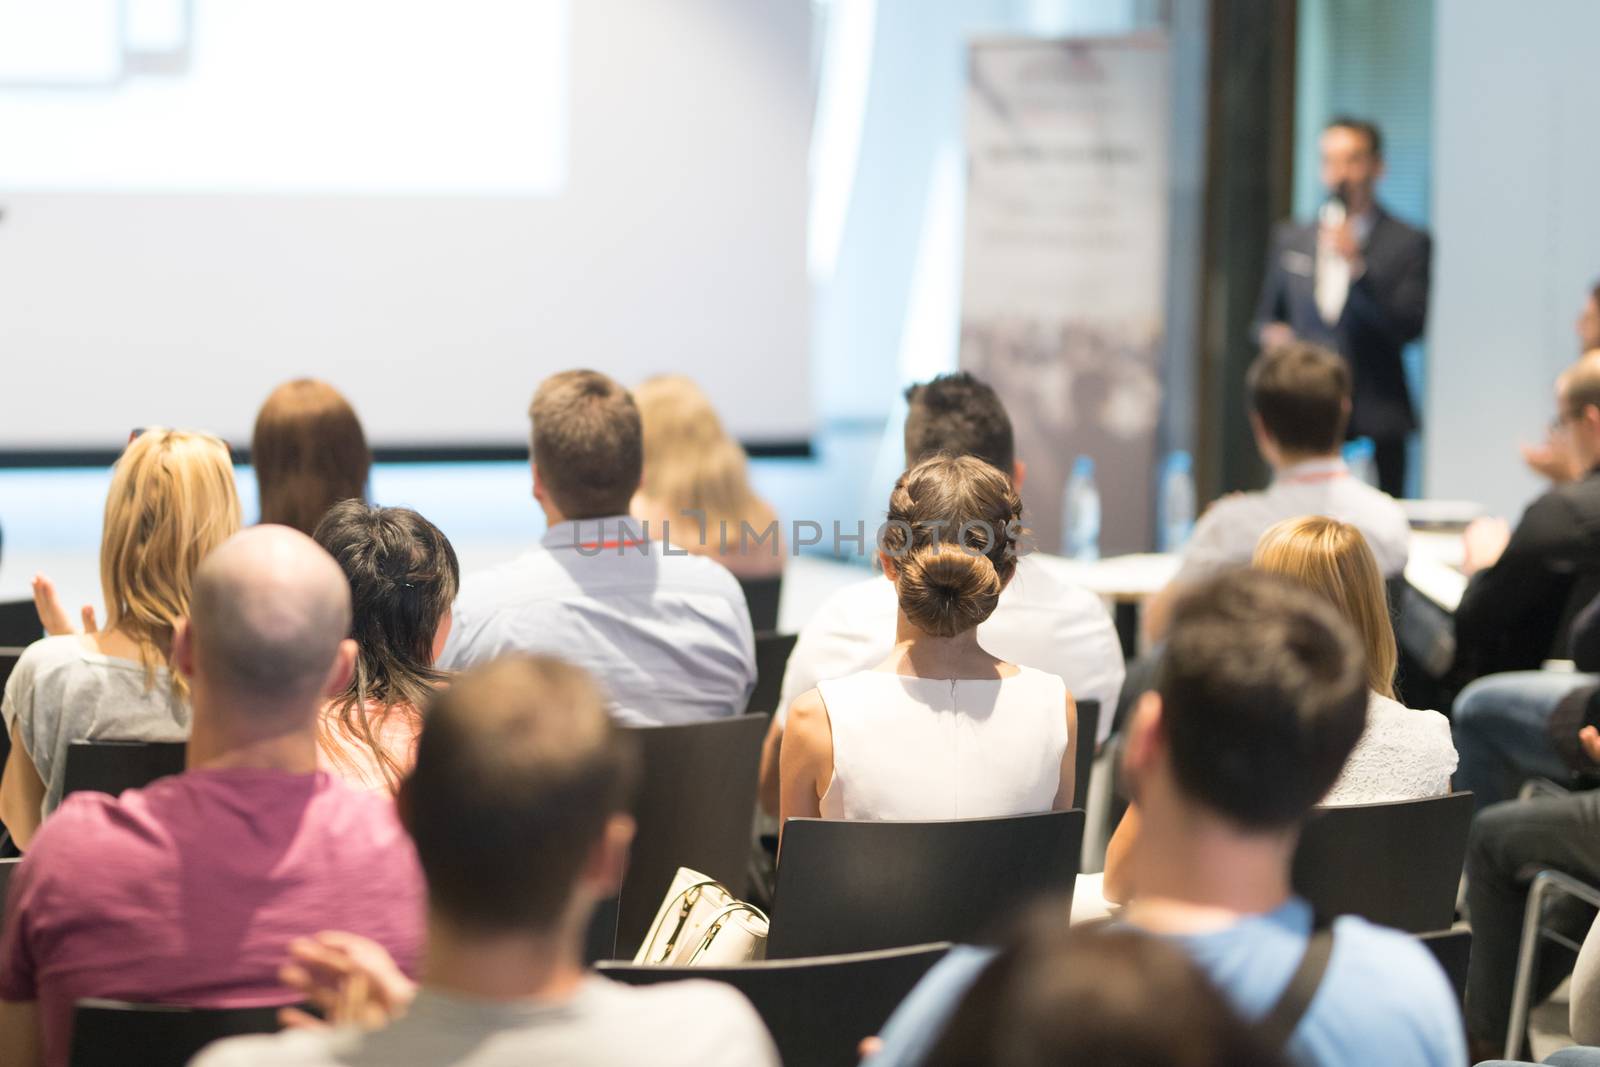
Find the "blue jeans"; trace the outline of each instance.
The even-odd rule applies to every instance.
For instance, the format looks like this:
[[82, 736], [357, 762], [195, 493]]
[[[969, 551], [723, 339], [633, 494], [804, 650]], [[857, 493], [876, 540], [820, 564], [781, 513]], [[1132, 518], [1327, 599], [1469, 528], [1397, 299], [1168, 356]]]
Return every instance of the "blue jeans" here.
[[1457, 696], [1452, 715], [1454, 743], [1459, 757], [1454, 788], [1473, 791], [1477, 811], [1497, 802], [1514, 798], [1523, 783], [1531, 777], [1547, 777], [1561, 783], [1572, 773], [1552, 745], [1547, 734], [1547, 722], [1560, 700], [1574, 689], [1600, 682], [1600, 675], [1549, 671], [1520, 671], [1485, 676], [1471, 683]]

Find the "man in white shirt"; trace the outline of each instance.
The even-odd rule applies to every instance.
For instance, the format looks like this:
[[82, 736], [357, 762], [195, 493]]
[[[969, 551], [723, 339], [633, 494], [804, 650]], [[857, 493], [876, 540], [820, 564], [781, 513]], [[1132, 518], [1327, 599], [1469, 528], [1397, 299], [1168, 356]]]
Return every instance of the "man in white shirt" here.
[[1166, 589], [1145, 604], [1142, 614], [1144, 636], [1151, 645], [1164, 636], [1171, 604], [1179, 588], [1212, 576], [1225, 568], [1249, 564], [1262, 533], [1281, 520], [1310, 515], [1328, 516], [1352, 524], [1363, 533], [1386, 579], [1402, 575], [1409, 555], [1410, 528], [1403, 510], [1395, 499], [1353, 477], [1340, 456], [1351, 403], [1351, 382], [1348, 366], [1336, 353], [1312, 344], [1295, 342], [1266, 352], [1251, 366], [1247, 378], [1250, 421], [1258, 448], [1273, 472], [1273, 481], [1265, 490], [1229, 495], [1214, 502], [1198, 522], [1182, 556], [1180, 570]]
[[600, 690], [584, 672], [550, 657], [509, 656], [463, 674], [428, 708], [414, 766], [398, 797], [400, 816], [415, 843], [427, 885], [428, 936], [421, 988], [405, 977], [377, 943], [345, 933], [323, 933], [290, 945], [294, 964], [283, 974], [336, 1025], [226, 1041], [201, 1052], [196, 1067], [333, 1067], [358, 1063], [402, 1067], [506, 1067], [513, 1064], [560, 1064], [577, 1067], [637, 1064], [649, 1067], [778, 1067], [772, 1040], [750, 1004], [727, 985], [693, 980], [636, 989], [596, 976], [583, 965], [581, 947], [595, 905], [617, 893], [635, 826], [627, 811], [637, 770], [637, 748], [608, 722]]
[[[1040, 553], [1023, 555], [992, 616], [977, 628], [982, 648], [1005, 660], [1061, 676], [1077, 700], [1098, 700], [1102, 711], [1095, 743], [1107, 738], [1125, 670], [1121, 646], [1109, 613], [1096, 595], [1059, 579]], [[823, 681], [867, 669], [886, 659], [894, 645], [898, 604], [894, 583], [880, 575], [843, 588], [827, 599], [801, 630], [785, 672], [780, 703], [762, 753], [762, 802], [770, 814], [776, 814], [779, 754], [787, 710], [794, 699]], [[966, 372], [941, 376], [907, 390], [908, 411], [904, 430], [906, 461], [909, 466], [937, 453], [974, 456], [1009, 474], [1020, 490], [1026, 465], [1015, 458], [1011, 419], [992, 388]]]
[[593, 370], [576, 370], [554, 375], [540, 384], [530, 407], [534, 495], [546, 515], [549, 527], [539, 546], [514, 561], [465, 578], [453, 609], [451, 630], [439, 665], [460, 670], [510, 651], [549, 653], [587, 669], [607, 691], [613, 716], [625, 725], [676, 724], [743, 714], [755, 679], [753, 632], [743, 591], [732, 574], [718, 563], [670, 546], [670, 529], [655, 531], [628, 517], [628, 505], [642, 478], [642, 435], [639, 413], [630, 394], [619, 383]]

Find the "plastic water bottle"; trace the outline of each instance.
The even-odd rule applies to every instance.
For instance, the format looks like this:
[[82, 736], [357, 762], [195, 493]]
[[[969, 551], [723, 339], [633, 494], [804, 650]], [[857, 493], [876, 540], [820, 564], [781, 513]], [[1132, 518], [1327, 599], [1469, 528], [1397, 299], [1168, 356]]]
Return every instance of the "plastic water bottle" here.
[[1163, 466], [1160, 488], [1160, 552], [1174, 553], [1181, 552], [1192, 534], [1195, 518], [1196, 496], [1192, 467], [1192, 458], [1187, 451], [1178, 450], [1171, 453]]
[[1086, 455], [1079, 455], [1075, 461], [1064, 495], [1062, 522], [1063, 553], [1074, 560], [1092, 561], [1099, 559], [1099, 540], [1101, 524], [1101, 500], [1095, 481], [1094, 459]]
[[1351, 476], [1371, 486], [1377, 486], [1377, 478], [1375, 462], [1375, 444], [1370, 437], [1359, 437], [1349, 441], [1343, 446], [1342, 453], [1344, 461], [1350, 472]]

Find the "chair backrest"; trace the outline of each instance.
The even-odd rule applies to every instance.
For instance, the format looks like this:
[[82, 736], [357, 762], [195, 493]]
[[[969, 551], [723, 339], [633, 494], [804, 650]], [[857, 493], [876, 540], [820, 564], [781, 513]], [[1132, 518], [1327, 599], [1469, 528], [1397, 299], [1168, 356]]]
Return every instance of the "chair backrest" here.
[[927, 822], [882, 822], [791, 819], [785, 825], [775, 890], [768, 956], [775, 959], [836, 954], [943, 941], [975, 942], [1002, 932], [993, 928], [1035, 895], [1048, 891], [1064, 893], [1068, 907], [1077, 872], [1085, 817], [1082, 809], [997, 818]]
[[[3, 690], [21, 654], [22, 649], [13, 647], [0, 647], [0, 692]], [[4, 769], [8, 760], [11, 747], [10, 731], [4, 728], [4, 724], [0, 722], [0, 781], [3, 781]]]
[[182, 772], [185, 764], [185, 744], [181, 742], [97, 741], [73, 741], [69, 746], [63, 784], [64, 795], [79, 791], [94, 791], [117, 795], [128, 789], [140, 788], [161, 777]]
[[1447, 796], [1377, 804], [1320, 807], [1308, 818], [1293, 862], [1293, 886], [1324, 916], [1352, 914], [1407, 932], [1420, 933], [1448, 928], [1453, 920], [1472, 811], [1471, 793], [1457, 793]]
[[782, 572], [777, 575], [765, 577], [739, 577], [738, 581], [743, 591], [754, 631], [759, 632], [777, 630], [782, 584]]
[[755, 635], [756, 683], [747, 706], [747, 713], [776, 714], [781, 697], [782, 683], [788, 660], [797, 639], [797, 635], [771, 632], [759, 632]]
[[607, 977], [635, 986], [693, 978], [724, 982], [739, 990], [753, 1005], [774, 1038], [782, 1063], [822, 1067], [854, 1067], [859, 1061], [856, 1048], [861, 1038], [878, 1033], [899, 1002], [950, 947], [945, 943], [846, 955], [762, 962], [730, 967], [653, 967], [603, 963], [598, 970]]
[[21, 861], [21, 857], [0, 858], [0, 928], [3, 928], [4, 919], [6, 911], [7, 896], [11, 879]]
[[131, 1003], [111, 1000], [85, 999], [77, 1001], [73, 1015], [70, 1059], [70, 1067], [125, 1067], [131, 1063], [146, 1067], [183, 1067], [205, 1046], [224, 1037], [277, 1032], [277, 1007], [222, 1009]]
[[616, 956], [629, 959], [641, 944], [679, 866], [690, 867], [726, 884], [735, 895], [743, 895], [751, 845], [761, 747], [768, 721], [765, 715], [751, 715], [684, 725], [630, 728], [641, 747], [642, 774], [634, 808], [637, 830], [620, 896]]
[[1461, 928], [1435, 931], [1421, 934], [1419, 938], [1440, 964], [1456, 993], [1458, 1001], [1464, 1002], [1472, 941], [1471, 929]]
[[599, 961], [612, 959], [616, 956], [617, 923], [619, 907], [618, 899], [614, 897], [596, 904], [585, 939], [584, 954], [585, 963], [593, 964]]
[[1086, 810], [1089, 785], [1095, 757], [1096, 740], [1101, 709], [1098, 700], [1081, 700], [1076, 703], [1078, 738], [1075, 753], [1075, 767], [1073, 807]]
[[24, 647], [43, 637], [44, 631], [33, 600], [29, 599], [0, 602], [0, 646], [15, 647]]

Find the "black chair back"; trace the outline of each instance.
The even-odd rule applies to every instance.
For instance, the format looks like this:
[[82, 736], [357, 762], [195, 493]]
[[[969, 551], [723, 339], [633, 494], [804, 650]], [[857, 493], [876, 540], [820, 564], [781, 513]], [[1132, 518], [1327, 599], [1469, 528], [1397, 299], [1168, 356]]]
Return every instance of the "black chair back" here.
[[[21, 654], [22, 649], [11, 647], [0, 647], [0, 692], [2, 692]], [[10, 731], [4, 728], [4, 724], [0, 722], [0, 781], [3, 781], [4, 771], [9, 755], [11, 747]]]
[[1380, 924], [1413, 933], [1443, 930], [1452, 924], [1472, 812], [1472, 794], [1463, 792], [1434, 798], [1375, 804], [1319, 807], [1306, 822], [1293, 863], [1293, 886], [1323, 916], [1354, 914]]
[[85, 999], [77, 1002], [73, 1015], [70, 1060], [71, 1067], [127, 1067], [130, 1063], [146, 1067], [184, 1067], [204, 1046], [225, 1037], [276, 1032], [279, 1028], [276, 1007], [221, 1009], [131, 1003], [111, 1000]]
[[767, 954], [772, 959], [827, 955], [945, 941], [973, 942], [1004, 933], [992, 928], [1037, 894], [1049, 891], [1063, 893], [1068, 907], [1078, 869], [1085, 815], [1082, 809], [997, 818], [927, 822], [883, 822], [792, 819], [785, 823]]
[[776, 714], [781, 697], [782, 683], [788, 660], [796, 642], [798, 635], [769, 632], [758, 632], [755, 636], [756, 683], [747, 706], [747, 713]]
[[637, 831], [620, 895], [616, 957], [630, 959], [641, 944], [679, 866], [690, 867], [723, 883], [738, 896], [743, 894], [749, 858], [761, 746], [769, 720], [762, 714], [692, 724], [629, 729], [641, 746], [642, 772], [635, 808]]
[[634, 986], [692, 978], [720, 981], [735, 987], [751, 1002], [772, 1035], [783, 1063], [814, 1067], [854, 1067], [858, 1063], [857, 1046], [861, 1038], [878, 1033], [899, 1002], [948, 949], [947, 943], [837, 956], [762, 962], [730, 967], [653, 967], [603, 963], [598, 969], [605, 976]]
[[1440, 964], [1456, 993], [1458, 1001], [1464, 1003], [1473, 934], [1468, 928], [1442, 930], [1421, 934], [1419, 938]]
[[0, 602], [0, 646], [13, 647], [24, 647], [42, 638], [45, 634], [34, 603], [32, 598]]
[[185, 764], [185, 742], [95, 741], [73, 741], [69, 747], [63, 782], [64, 796], [78, 791], [97, 791], [117, 796], [127, 789], [140, 788], [161, 777], [183, 772]]
[[753, 628], [756, 633], [777, 630], [782, 584], [782, 573], [774, 576], [754, 578], [739, 577], [738, 581], [744, 593]]
[[1089, 785], [1095, 757], [1096, 740], [1101, 709], [1098, 700], [1084, 700], [1076, 702], [1078, 736], [1075, 754], [1075, 768], [1073, 808], [1086, 809]]
[[0, 858], [0, 928], [3, 928], [9, 889], [11, 878], [21, 861], [21, 857], [11, 857], [7, 858]]
[[614, 897], [596, 905], [585, 940], [584, 956], [586, 964], [593, 964], [599, 961], [612, 959], [616, 956], [617, 923], [619, 907], [618, 899]]

